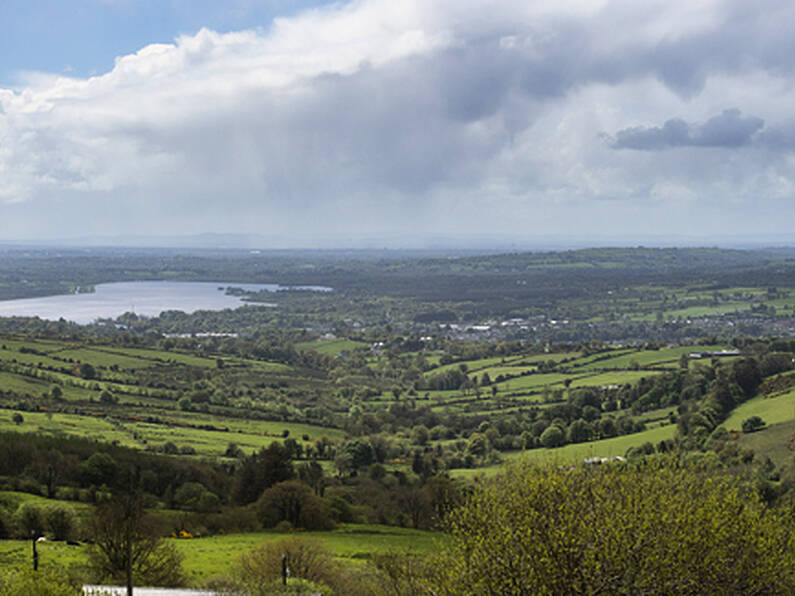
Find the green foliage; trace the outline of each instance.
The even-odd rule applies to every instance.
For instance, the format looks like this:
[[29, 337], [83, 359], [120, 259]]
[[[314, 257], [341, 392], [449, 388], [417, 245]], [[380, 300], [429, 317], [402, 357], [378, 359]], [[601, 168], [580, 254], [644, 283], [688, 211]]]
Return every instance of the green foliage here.
[[563, 430], [558, 425], [553, 425], [544, 430], [540, 437], [541, 444], [547, 448], [559, 447], [565, 443], [565, 435]]
[[92, 364], [88, 363], [80, 364], [79, 371], [80, 377], [87, 380], [94, 380], [97, 376], [96, 369]]
[[679, 465], [672, 459], [648, 460], [638, 465], [562, 468], [556, 465], [513, 465], [496, 478], [478, 487], [465, 505], [447, 517], [453, 542], [433, 561], [435, 571], [428, 584], [435, 594], [702, 594], [705, 589], [715, 594], [792, 593], [795, 589], [795, 523], [790, 513], [765, 509], [754, 490], [738, 479]]
[[38, 537], [43, 535], [46, 527], [44, 512], [41, 506], [32, 502], [23, 502], [18, 508], [14, 515], [14, 521], [17, 528], [17, 532], [20, 537], [27, 538], [34, 536]]
[[88, 553], [88, 566], [96, 581], [125, 584], [128, 561], [131, 562], [133, 580], [136, 585], [150, 585], [168, 587], [183, 585], [182, 557], [173, 544], [161, 538], [151, 518], [144, 515], [140, 502], [135, 494], [128, 493], [117, 497], [115, 501], [97, 507], [88, 525], [88, 532], [92, 540]]
[[296, 481], [285, 481], [265, 490], [257, 503], [258, 516], [264, 527], [269, 528], [276, 526], [280, 522], [285, 521], [295, 528], [301, 528], [309, 530], [327, 530], [334, 527], [331, 510], [321, 498], [315, 495], [311, 488], [302, 482]]
[[46, 526], [52, 537], [56, 540], [69, 540], [72, 536], [76, 528], [76, 520], [74, 510], [69, 506], [62, 503], [57, 503], [45, 507], [43, 513]]
[[0, 593], [4, 596], [79, 596], [83, 593], [80, 584], [65, 577], [63, 570], [55, 571], [44, 571], [34, 572], [29, 570], [21, 571], [13, 571], [8, 570], [0, 572]]
[[86, 483], [99, 486], [112, 483], [116, 476], [117, 470], [117, 464], [110, 454], [99, 452], [92, 455], [79, 466], [80, 472]]
[[114, 395], [114, 394], [107, 390], [103, 390], [100, 395], [100, 402], [107, 405], [114, 405], [118, 403], [118, 397]]
[[374, 457], [372, 445], [368, 440], [362, 439], [353, 439], [346, 442], [343, 446], [343, 452], [350, 457], [350, 463], [353, 469], [359, 469], [370, 465], [374, 461]]
[[282, 443], [272, 442], [267, 448], [263, 448], [256, 454], [244, 459], [236, 472], [232, 495], [235, 502], [239, 504], [247, 504], [256, 501], [265, 489], [270, 487], [279, 482], [292, 479], [295, 475], [289, 453]]
[[765, 423], [761, 417], [757, 416], [753, 416], [748, 418], [742, 422], [742, 431], [746, 433], [753, 432], [759, 430], [765, 426]]
[[[275, 542], [265, 543], [242, 555], [230, 574], [214, 586], [223, 593], [244, 594], [252, 596], [268, 596], [272, 594], [320, 594], [326, 596], [337, 594], [376, 594], [376, 585], [371, 577], [361, 569], [342, 567], [322, 544], [312, 539], [301, 537], [292, 537]], [[284, 587], [281, 583], [283, 556], [290, 573], [290, 578]]]
[[209, 512], [217, 510], [220, 503], [218, 496], [207, 490], [205, 486], [197, 482], [185, 482], [174, 492], [174, 502], [177, 507], [185, 509]]

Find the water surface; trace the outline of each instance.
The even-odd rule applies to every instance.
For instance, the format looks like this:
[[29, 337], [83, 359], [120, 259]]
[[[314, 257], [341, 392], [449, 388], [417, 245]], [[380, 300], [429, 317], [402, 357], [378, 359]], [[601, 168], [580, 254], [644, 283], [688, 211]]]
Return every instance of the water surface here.
[[[177, 310], [190, 313], [200, 310], [220, 310], [245, 305], [240, 296], [227, 295], [225, 291], [227, 287], [241, 288], [247, 291], [276, 291], [290, 288], [273, 284], [243, 284], [231, 282], [183, 282], [161, 281], [136, 281], [98, 284], [94, 293], [72, 294], [4, 301], [0, 301], [0, 316], [35, 316], [49, 320], [63, 319], [82, 324], [90, 323], [99, 318], [115, 318], [126, 312], [133, 312], [138, 315], [153, 317], [167, 310]], [[299, 288], [326, 291], [330, 288], [316, 286], [303, 286]]]

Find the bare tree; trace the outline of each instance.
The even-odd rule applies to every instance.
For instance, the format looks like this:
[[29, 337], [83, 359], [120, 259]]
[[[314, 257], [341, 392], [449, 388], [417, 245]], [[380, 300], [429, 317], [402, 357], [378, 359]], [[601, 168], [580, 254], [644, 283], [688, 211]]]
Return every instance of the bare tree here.
[[127, 486], [118, 488], [111, 502], [98, 506], [89, 522], [89, 531], [94, 542], [89, 551], [89, 565], [101, 581], [125, 582], [128, 596], [132, 596], [134, 581], [150, 585], [168, 587], [180, 585], [183, 580], [181, 557], [174, 547], [158, 535], [156, 528], [144, 511], [137, 474], [131, 474], [122, 484]]

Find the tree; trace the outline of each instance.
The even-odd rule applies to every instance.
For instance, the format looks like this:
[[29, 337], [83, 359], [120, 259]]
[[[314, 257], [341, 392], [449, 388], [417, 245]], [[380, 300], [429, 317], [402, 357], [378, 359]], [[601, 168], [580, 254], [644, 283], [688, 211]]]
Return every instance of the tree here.
[[44, 512], [40, 506], [32, 502], [24, 502], [19, 506], [14, 515], [14, 520], [16, 525], [20, 532], [22, 537], [27, 538], [33, 536], [38, 537], [44, 534], [45, 525]]
[[298, 478], [303, 482], [312, 488], [314, 492], [317, 496], [322, 497], [324, 493], [326, 485], [326, 480], [322, 466], [316, 462], [312, 461], [301, 465], [297, 467]]
[[485, 594], [697, 594], [795, 593], [795, 521], [790, 511], [766, 509], [748, 481], [684, 465], [675, 459], [660, 458], [633, 465], [611, 464], [598, 467], [565, 467], [524, 463], [511, 466], [501, 475], [477, 486], [465, 505], [451, 512], [445, 521], [452, 538], [431, 562], [432, 571], [426, 577], [426, 592], [442, 595]]
[[20, 425], [24, 422], [24, 418], [22, 414], [18, 412], [15, 412], [12, 416], [12, 420], [15, 424], [19, 426]]
[[104, 484], [111, 484], [115, 479], [117, 472], [117, 465], [114, 459], [106, 453], [99, 452], [93, 454], [85, 461], [80, 464], [78, 470], [83, 482], [88, 485], [93, 485], [100, 486]]
[[410, 434], [410, 438], [412, 443], [416, 445], [426, 445], [430, 437], [430, 432], [426, 426], [422, 425], [417, 425], [412, 428]]
[[587, 441], [591, 438], [592, 428], [589, 423], [582, 419], [578, 419], [571, 424], [568, 428], [567, 437], [569, 443], [578, 443]]
[[764, 377], [790, 370], [793, 368], [792, 353], [786, 352], [772, 352], [765, 355], [761, 360], [759, 364], [759, 368], [760, 374]]
[[139, 474], [133, 471], [125, 471], [120, 482], [115, 488], [112, 501], [98, 506], [87, 526], [92, 542], [88, 551], [89, 566], [99, 581], [108, 581], [126, 583], [128, 596], [132, 596], [134, 582], [151, 585], [170, 587], [181, 585], [184, 581], [181, 556], [172, 545], [159, 536], [153, 523], [144, 511]]
[[371, 443], [365, 439], [354, 439], [346, 442], [343, 446], [342, 450], [346, 455], [350, 457], [350, 464], [354, 470], [368, 466], [374, 461], [374, 455]]
[[484, 434], [477, 432], [471, 434], [467, 442], [466, 449], [467, 453], [477, 456], [483, 456], [489, 451], [489, 443]]
[[279, 482], [292, 479], [295, 475], [289, 453], [282, 443], [274, 441], [267, 448], [263, 448], [257, 453], [245, 459], [239, 467], [235, 475], [232, 497], [235, 502], [242, 505], [252, 503], [258, 499], [264, 490]]
[[89, 363], [85, 363], [80, 365], [79, 370], [79, 376], [84, 379], [88, 380], [92, 380], [98, 377], [97, 376], [96, 369]]
[[71, 507], [61, 504], [54, 504], [45, 508], [43, 513], [46, 527], [51, 533], [54, 540], [69, 540], [74, 532], [76, 524], [75, 515]]
[[118, 403], [118, 397], [106, 389], [101, 392], [100, 397], [100, 402], [104, 404], [110, 405], [114, 405]]
[[279, 483], [264, 491], [257, 503], [257, 514], [260, 521], [266, 528], [272, 527], [283, 521], [289, 522], [292, 527], [310, 530], [330, 530], [334, 525], [329, 508], [323, 500], [316, 496], [310, 487], [299, 481], [291, 480]]
[[398, 500], [401, 510], [410, 518], [412, 527], [416, 529], [426, 525], [428, 518], [432, 515], [433, 511], [428, 494], [418, 487], [400, 487]]
[[761, 417], [757, 416], [752, 416], [742, 422], [741, 428], [744, 433], [750, 433], [759, 430], [765, 426], [765, 423]]
[[738, 384], [742, 390], [746, 399], [753, 396], [762, 380], [762, 376], [757, 362], [754, 358], [748, 357], [733, 362], [731, 372], [732, 380]]
[[552, 448], [560, 446], [565, 443], [565, 435], [563, 430], [555, 424], [547, 428], [541, 435], [540, 440], [542, 445], [547, 448]]

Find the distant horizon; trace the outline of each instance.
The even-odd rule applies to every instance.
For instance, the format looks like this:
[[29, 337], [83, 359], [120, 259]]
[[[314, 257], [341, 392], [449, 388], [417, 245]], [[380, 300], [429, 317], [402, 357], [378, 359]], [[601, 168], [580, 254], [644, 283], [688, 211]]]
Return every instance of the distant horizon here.
[[532, 251], [553, 252], [563, 250], [577, 250], [593, 248], [689, 248], [770, 249], [795, 247], [795, 233], [760, 236], [751, 234], [702, 237], [675, 235], [576, 238], [572, 236], [554, 235], [530, 238], [504, 237], [499, 240], [491, 236], [439, 237], [430, 242], [420, 238], [360, 238], [349, 239], [347, 243], [333, 238], [320, 238], [313, 244], [282, 242], [275, 238], [263, 235], [207, 232], [199, 234], [166, 236], [160, 235], [136, 235], [112, 237], [90, 236], [47, 239], [0, 239], [0, 246], [6, 247], [35, 248], [156, 249], [234, 250], [253, 251], [372, 251], [409, 252], [462, 251], [467, 252]]

